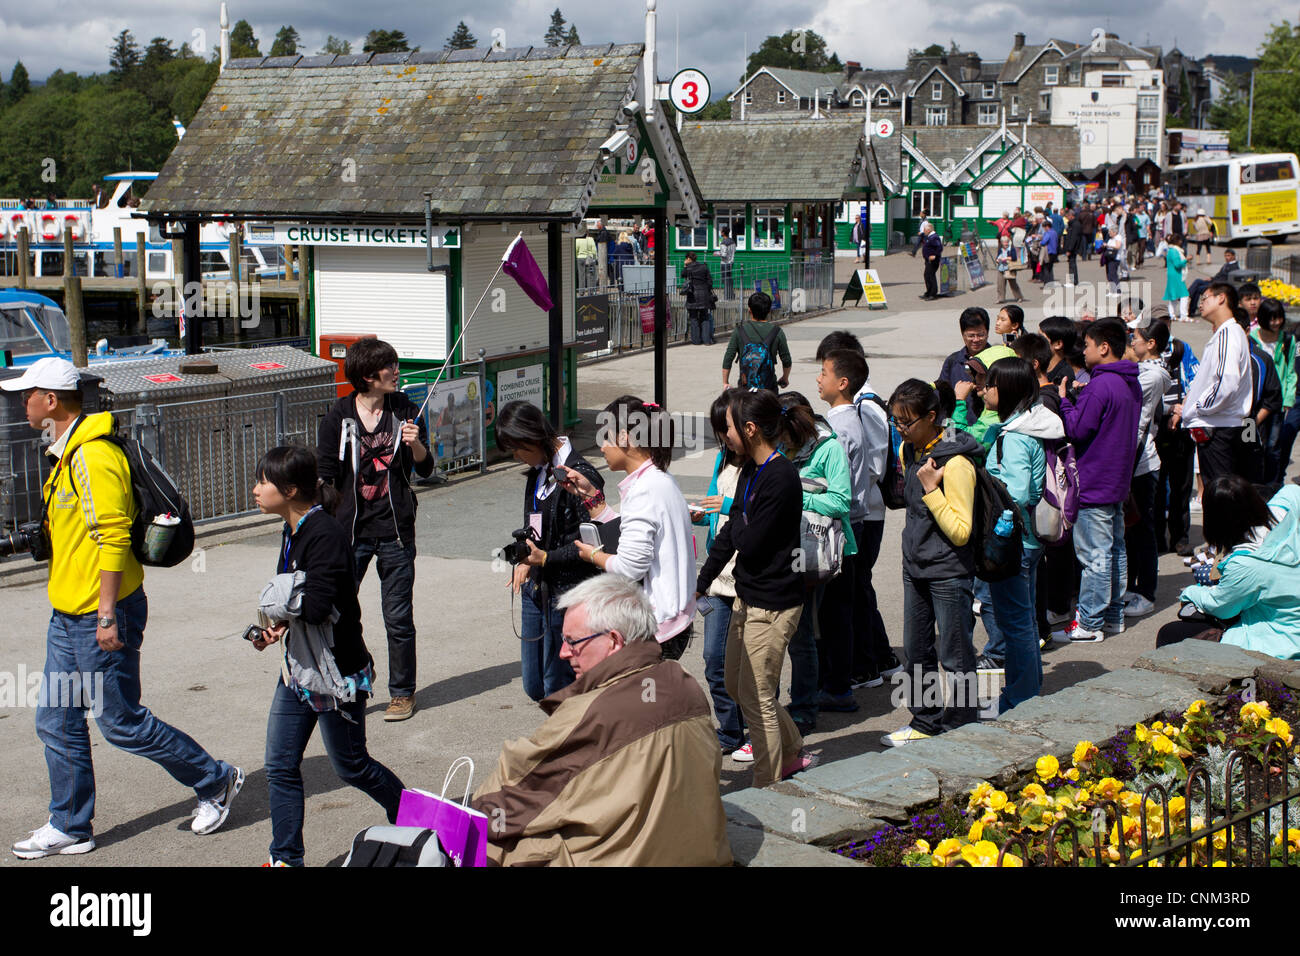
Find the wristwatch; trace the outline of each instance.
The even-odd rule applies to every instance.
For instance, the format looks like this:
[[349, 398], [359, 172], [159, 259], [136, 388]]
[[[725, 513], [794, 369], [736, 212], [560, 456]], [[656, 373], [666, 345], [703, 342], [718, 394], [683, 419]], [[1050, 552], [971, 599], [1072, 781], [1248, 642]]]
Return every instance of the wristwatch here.
[[115, 615], [110, 615], [106, 616], [98, 616], [98, 625], [100, 628], [107, 629], [112, 628], [116, 626], [116, 619]]

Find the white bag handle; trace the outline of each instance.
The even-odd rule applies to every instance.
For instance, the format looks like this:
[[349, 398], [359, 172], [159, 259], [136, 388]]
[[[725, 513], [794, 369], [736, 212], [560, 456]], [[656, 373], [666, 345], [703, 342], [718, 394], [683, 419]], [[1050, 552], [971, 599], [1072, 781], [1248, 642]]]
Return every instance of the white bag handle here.
[[469, 775], [462, 804], [467, 806], [469, 801], [474, 771], [474, 761], [467, 756], [461, 756], [451, 765], [445, 777], [440, 798], [446, 799], [447, 790], [458, 769], [463, 765], [467, 765], [469, 769]]

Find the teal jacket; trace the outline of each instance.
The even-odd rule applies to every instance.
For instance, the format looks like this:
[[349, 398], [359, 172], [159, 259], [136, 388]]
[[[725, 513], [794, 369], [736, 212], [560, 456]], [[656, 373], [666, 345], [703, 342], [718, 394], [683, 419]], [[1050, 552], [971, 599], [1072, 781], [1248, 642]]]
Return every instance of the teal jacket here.
[[[711, 547], [718, 530], [718, 523], [721, 515], [729, 515], [733, 504], [733, 498], [724, 496], [720, 513], [711, 513], [692, 523], [699, 526], [707, 525], [709, 529], [706, 546], [706, 551]], [[720, 449], [715, 460], [710, 484], [706, 496], [713, 496], [718, 494], [718, 477], [725, 461], [726, 449]]]
[[1269, 506], [1278, 522], [1257, 547], [1243, 546], [1233, 550], [1219, 565], [1220, 581], [1214, 586], [1194, 585], [1183, 589], [1179, 599], [1193, 604], [1206, 614], [1224, 619], [1240, 615], [1239, 622], [1225, 631], [1221, 642], [1284, 659], [1300, 659], [1300, 485], [1284, 486], [1270, 501]]
[[1279, 335], [1271, 349], [1263, 341], [1257, 328], [1249, 333], [1250, 338], [1267, 354], [1271, 354], [1279, 377], [1282, 390], [1282, 403], [1284, 408], [1290, 408], [1295, 405], [1298, 379], [1296, 365], [1296, 339], [1289, 335]]
[[1064, 438], [1064, 429], [1060, 417], [1040, 404], [1001, 422], [986, 460], [987, 471], [1002, 482], [1019, 506], [1024, 527], [1021, 541], [1026, 551], [1043, 547], [1033, 533], [1032, 513], [1043, 494], [1046, 471], [1046, 461], [1043, 441]]
[[850, 514], [853, 498], [850, 469], [847, 454], [828, 424], [820, 415], [817, 419], [818, 434], [812, 443], [812, 449], [807, 446], [791, 458], [799, 469], [800, 477], [818, 479], [827, 482], [827, 491], [816, 493], [805, 491], [803, 495], [803, 509], [833, 518], [839, 518], [845, 535], [845, 555], [856, 555], [858, 546], [851, 527]]
[[974, 423], [967, 424], [967, 408], [965, 399], [958, 399], [956, 403], [952, 419], [952, 423], [957, 429], [968, 433], [987, 451], [993, 443], [1001, 426], [998, 412], [987, 408], [981, 413]]

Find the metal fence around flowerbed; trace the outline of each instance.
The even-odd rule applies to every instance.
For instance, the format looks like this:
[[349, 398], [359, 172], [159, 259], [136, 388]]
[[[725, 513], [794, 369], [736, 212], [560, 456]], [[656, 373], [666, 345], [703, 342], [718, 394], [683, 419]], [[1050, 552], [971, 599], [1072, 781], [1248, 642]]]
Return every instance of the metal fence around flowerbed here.
[[[1004, 866], [1009, 851], [1017, 847], [1022, 866], [1084, 866], [1090, 852], [1095, 866], [1147, 867], [1152, 865], [1248, 867], [1300, 865], [1300, 828], [1290, 826], [1293, 804], [1300, 812], [1300, 771], [1295, 770], [1294, 749], [1276, 740], [1265, 749], [1262, 759], [1240, 747], [1230, 752], [1223, 769], [1223, 802], [1216, 808], [1210, 771], [1198, 763], [1190, 768], [1181, 794], [1171, 797], [1161, 784], [1153, 784], [1144, 790], [1137, 817], [1126, 816], [1115, 800], [1103, 800], [1093, 811], [1091, 848], [1081, 847], [1077, 825], [1067, 820], [1054, 825], [1047, 831], [1044, 863], [1033, 863], [1028, 839], [1014, 835], [1000, 846], [996, 866]], [[1123, 858], [1131, 836], [1129, 820], [1137, 827], [1141, 850]], [[1159, 827], [1152, 827], [1148, 806], [1157, 809]], [[1065, 860], [1057, 850], [1064, 837], [1070, 852]], [[1235, 810], [1237, 792], [1242, 792], [1244, 808]], [[1175, 837], [1176, 818], [1181, 818], [1183, 833]], [[1198, 801], [1204, 808], [1204, 816], [1192, 813]], [[1259, 784], [1262, 777], [1263, 801], [1257, 801]], [[1274, 771], [1280, 771], [1281, 781], [1274, 787]], [[1280, 756], [1280, 767], [1272, 763], [1274, 751]], [[1197, 845], [1203, 846], [1204, 860], [1198, 858]], [[1194, 828], [1195, 820], [1214, 821]], [[1171, 813], [1173, 802], [1181, 797], [1181, 804]], [[1275, 837], [1274, 815], [1278, 818]]]

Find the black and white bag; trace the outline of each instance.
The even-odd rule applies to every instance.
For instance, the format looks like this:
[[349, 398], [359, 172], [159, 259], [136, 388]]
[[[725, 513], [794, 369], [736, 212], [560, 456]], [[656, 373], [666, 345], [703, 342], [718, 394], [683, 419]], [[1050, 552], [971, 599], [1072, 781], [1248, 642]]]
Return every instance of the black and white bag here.
[[355, 836], [351, 850], [343, 865], [347, 867], [448, 867], [452, 864], [440, 845], [435, 832], [427, 828], [384, 825], [367, 827]]

